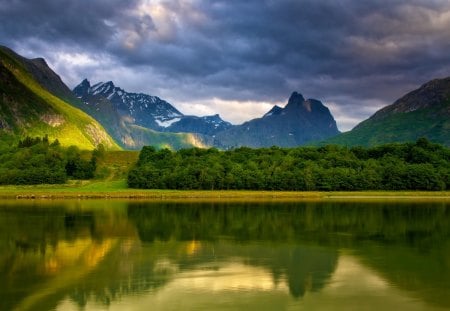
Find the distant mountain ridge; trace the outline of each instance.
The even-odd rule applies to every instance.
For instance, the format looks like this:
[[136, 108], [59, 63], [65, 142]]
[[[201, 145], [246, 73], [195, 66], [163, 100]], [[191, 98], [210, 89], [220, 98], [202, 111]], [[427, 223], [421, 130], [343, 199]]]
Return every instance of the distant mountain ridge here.
[[95, 83], [92, 87], [86, 78], [79, 85], [74, 88], [73, 93], [87, 105], [95, 105], [100, 98], [105, 98], [111, 102], [120, 115], [129, 117], [133, 119], [135, 124], [137, 125], [156, 130], [161, 130], [167, 122], [176, 118], [183, 116], [178, 110], [167, 102], [158, 97], [140, 93], [129, 93], [120, 88], [115, 86], [112, 81]]
[[137, 125], [152, 129], [157, 131], [172, 132], [190, 132], [204, 134], [209, 134], [230, 127], [231, 124], [221, 119], [219, 115], [200, 117], [184, 115], [168, 102], [157, 97], [141, 93], [130, 93], [116, 86], [110, 81], [105, 83], [101, 82], [96, 84], [91, 87], [89, 82], [86, 78], [79, 85], [74, 88], [73, 93], [87, 105], [98, 105], [97, 101], [107, 99], [122, 117], [128, 118], [129, 121]]
[[309, 99], [305, 100], [301, 93], [293, 92], [289, 99], [287, 105], [283, 108], [275, 106], [261, 118], [254, 119], [225, 131], [219, 133], [216, 137], [217, 145], [224, 147], [234, 147], [238, 146], [261, 147], [275, 146], [288, 147], [302, 145], [312, 141], [319, 141], [339, 134], [336, 123], [328, 108], [319, 101], [314, 99]]
[[[172, 147], [177, 149], [190, 146], [205, 147], [212, 145], [212, 140], [210, 136], [221, 130], [231, 127], [231, 123], [222, 120], [219, 115], [200, 117], [184, 115], [169, 103], [157, 97], [141, 93], [130, 93], [117, 86], [111, 81], [105, 83], [101, 82], [92, 85], [85, 79], [73, 89], [73, 93], [78, 99], [77, 106], [94, 117], [113, 133], [114, 137], [126, 148], [138, 149], [144, 145], [154, 144], [158, 141], [157, 145], [161, 147]], [[170, 143], [165, 145], [163, 137], [167, 138], [171, 136]], [[147, 133], [152, 133], [150, 140], [146, 139]], [[145, 129], [146, 136], [141, 132]], [[157, 138], [158, 134], [162, 139]]]
[[415, 141], [420, 137], [424, 137], [434, 142], [450, 146], [450, 77], [440, 79], [434, 79], [424, 84], [417, 89], [410, 92], [394, 102], [394, 103], [383, 108], [378, 111], [368, 119], [362, 122], [350, 131], [325, 141], [324, 143], [329, 143], [342, 144], [351, 146], [356, 145], [371, 146], [385, 143]]
[[110, 81], [105, 83], [101, 82], [92, 85], [86, 78], [81, 83], [74, 88], [73, 93], [76, 98], [75, 105], [98, 120], [125, 149], [139, 149], [145, 145], [153, 145], [159, 148], [167, 148], [176, 149], [192, 147], [207, 147], [207, 138], [195, 133], [189, 133], [185, 132], [179, 133], [165, 131], [169, 124], [183, 116], [178, 110], [167, 102], [158, 97], [140, 93], [130, 93], [116, 86]]
[[[275, 106], [261, 118], [248, 121], [241, 125], [234, 125], [221, 119], [219, 115], [201, 117], [184, 115], [170, 104], [158, 97], [144, 94], [129, 93], [116, 86], [110, 81], [105, 83], [101, 82], [92, 86], [86, 78], [79, 85], [74, 88], [73, 93], [84, 103], [81, 108], [100, 120], [107, 109], [111, 110], [108, 115], [118, 114], [123, 123], [133, 124], [161, 132], [184, 133], [192, 133], [206, 145], [227, 149], [237, 146], [264, 147], [269, 147], [273, 145], [284, 146], [297, 146], [313, 140], [319, 140], [333, 136], [339, 133], [334, 119], [330, 112], [320, 101], [312, 99], [305, 100], [301, 94], [294, 92], [285, 108]], [[106, 128], [111, 128], [106, 121], [102, 121]]]

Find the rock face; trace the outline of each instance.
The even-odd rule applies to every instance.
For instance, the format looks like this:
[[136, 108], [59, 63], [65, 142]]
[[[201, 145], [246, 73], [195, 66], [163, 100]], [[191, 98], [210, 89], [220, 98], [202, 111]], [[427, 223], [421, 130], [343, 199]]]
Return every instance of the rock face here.
[[172, 123], [164, 130], [170, 132], [186, 132], [199, 133], [204, 135], [213, 136], [218, 133], [222, 131], [226, 130], [232, 127], [232, 124], [221, 119], [217, 113], [216, 115], [200, 117], [194, 116], [185, 116], [181, 117], [178, 121]]
[[261, 118], [255, 119], [221, 132], [216, 135], [216, 142], [218, 146], [226, 148], [239, 146], [260, 147], [278, 146], [289, 147], [303, 145], [309, 142], [322, 140], [335, 135], [339, 134], [335, 121], [328, 108], [319, 101], [314, 99], [305, 100], [301, 94], [294, 92], [289, 99], [288, 104], [283, 108], [275, 106]]
[[98, 102], [108, 100], [112, 105], [113, 109], [117, 111], [120, 116], [127, 117], [137, 125], [156, 130], [161, 130], [166, 123], [182, 116], [182, 113], [165, 101], [155, 96], [151, 96], [146, 94], [129, 93], [120, 88], [115, 86], [111, 81], [105, 83], [101, 82], [91, 86], [89, 81], [85, 78], [79, 85], [74, 88], [73, 93], [87, 105], [97, 106]]
[[275, 115], [280, 115], [283, 110], [284, 109], [278, 106], [276, 104], [270, 111], [266, 113], [263, 117], [267, 117]]
[[340, 135], [326, 142], [349, 145], [354, 145], [371, 146], [385, 143], [414, 141], [421, 137], [425, 137], [429, 140], [450, 146], [450, 77], [442, 79], [435, 79], [424, 84], [419, 88], [409, 93], [397, 100], [392, 104], [381, 109], [368, 119], [362, 122], [349, 132]]
[[79, 85], [74, 88], [73, 93], [87, 106], [95, 107], [95, 110], [102, 114], [102, 106], [109, 105], [109, 110], [113, 110], [121, 119], [128, 123], [133, 124], [161, 132], [172, 132], [197, 133], [206, 135], [210, 135], [227, 128], [231, 127], [231, 124], [222, 120], [218, 115], [202, 117], [190, 116], [186, 116], [179, 111], [168, 102], [158, 97], [140, 93], [129, 93], [120, 88], [115, 86], [112, 81], [104, 83], [101, 82], [91, 86], [89, 81], [85, 78]]

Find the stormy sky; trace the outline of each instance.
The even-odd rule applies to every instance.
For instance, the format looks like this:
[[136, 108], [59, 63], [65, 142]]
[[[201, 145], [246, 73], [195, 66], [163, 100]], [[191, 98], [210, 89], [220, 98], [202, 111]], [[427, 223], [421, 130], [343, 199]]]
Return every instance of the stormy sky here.
[[306, 97], [319, 99], [327, 105], [335, 116], [340, 130], [348, 130], [377, 110], [431, 79], [450, 76], [450, 0], [380, 0], [376, 1], [342, 0], [124, 0], [0, 0], [0, 44], [5, 45], [30, 58], [43, 57], [71, 88], [87, 77], [92, 83], [110, 80], [127, 91], [142, 92], [158, 96], [170, 102], [185, 114], [203, 115], [220, 113], [223, 118], [236, 124], [263, 114], [275, 104], [284, 105], [293, 91], [298, 91]]

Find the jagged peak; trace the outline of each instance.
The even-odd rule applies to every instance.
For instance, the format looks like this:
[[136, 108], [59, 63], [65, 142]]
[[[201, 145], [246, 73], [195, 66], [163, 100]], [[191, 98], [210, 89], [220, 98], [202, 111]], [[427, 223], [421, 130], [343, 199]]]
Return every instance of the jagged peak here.
[[108, 94], [114, 91], [115, 89], [115, 87], [112, 81], [108, 81], [106, 82], [101, 82], [97, 83], [90, 88], [89, 93], [94, 94], [92, 95], [103, 94]]
[[289, 99], [287, 104], [283, 110], [285, 112], [296, 111], [304, 107], [305, 101], [305, 99], [302, 94], [294, 91], [291, 95]]
[[320, 100], [314, 99], [313, 98], [305, 99], [302, 94], [301, 94], [297, 92], [293, 92], [286, 106], [283, 110], [287, 112], [291, 111], [296, 111], [300, 109], [309, 113], [314, 112], [320, 112], [328, 109]]
[[301, 103], [305, 101], [305, 99], [302, 94], [295, 91], [294, 91], [291, 95], [288, 102], [288, 106], [291, 103]]
[[283, 110], [286, 111], [296, 110], [304, 105], [305, 100], [302, 94], [294, 91], [291, 95], [289, 99], [287, 104]]
[[267, 117], [275, 115], [279, 115], [283, 109], [284, 108], [279, 107], [278, 105], [274, 105], [263, 117]]
[[112, 81], [108, 81], [103, 84], [105, 85], [115, 87], [114, 83]]
[[73, 92], [78, 98], [81, 98], [89, 93], [91, 86], [89, 81], [86, 77], [83, 81], [76, 86], [74, 87]]
[[90, 82], [87, 78], [84, 78], [80, 84], [78, 85], [81, 86], [86, 86], [91, 87]]

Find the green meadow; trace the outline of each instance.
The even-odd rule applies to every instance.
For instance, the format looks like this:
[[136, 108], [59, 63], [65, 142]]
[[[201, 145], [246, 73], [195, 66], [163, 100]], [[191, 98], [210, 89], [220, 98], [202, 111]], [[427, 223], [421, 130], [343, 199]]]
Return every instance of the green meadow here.
[[240, 190], [156, 190], [134, 189], [127, 188], [126, 179], [116, 179], [118, 180], [70, 181], [66, 184], [58, 185], [0, 186], [0, 198], [17, 199], [55, 199], [66, 198], [70, 199], [85, 198], [120, 198], [165, 199], [216, 199], [269, 200], [275, 199], [298, 200], [318, 199], [318, 200], [341, 199], [364, 199], [371, 200], [378, 199], [382, 200], [401, 199], [428, 200], [450, 200], [450, 191], [365, 191], [341, 192], [297, 191], [262, 191]]

